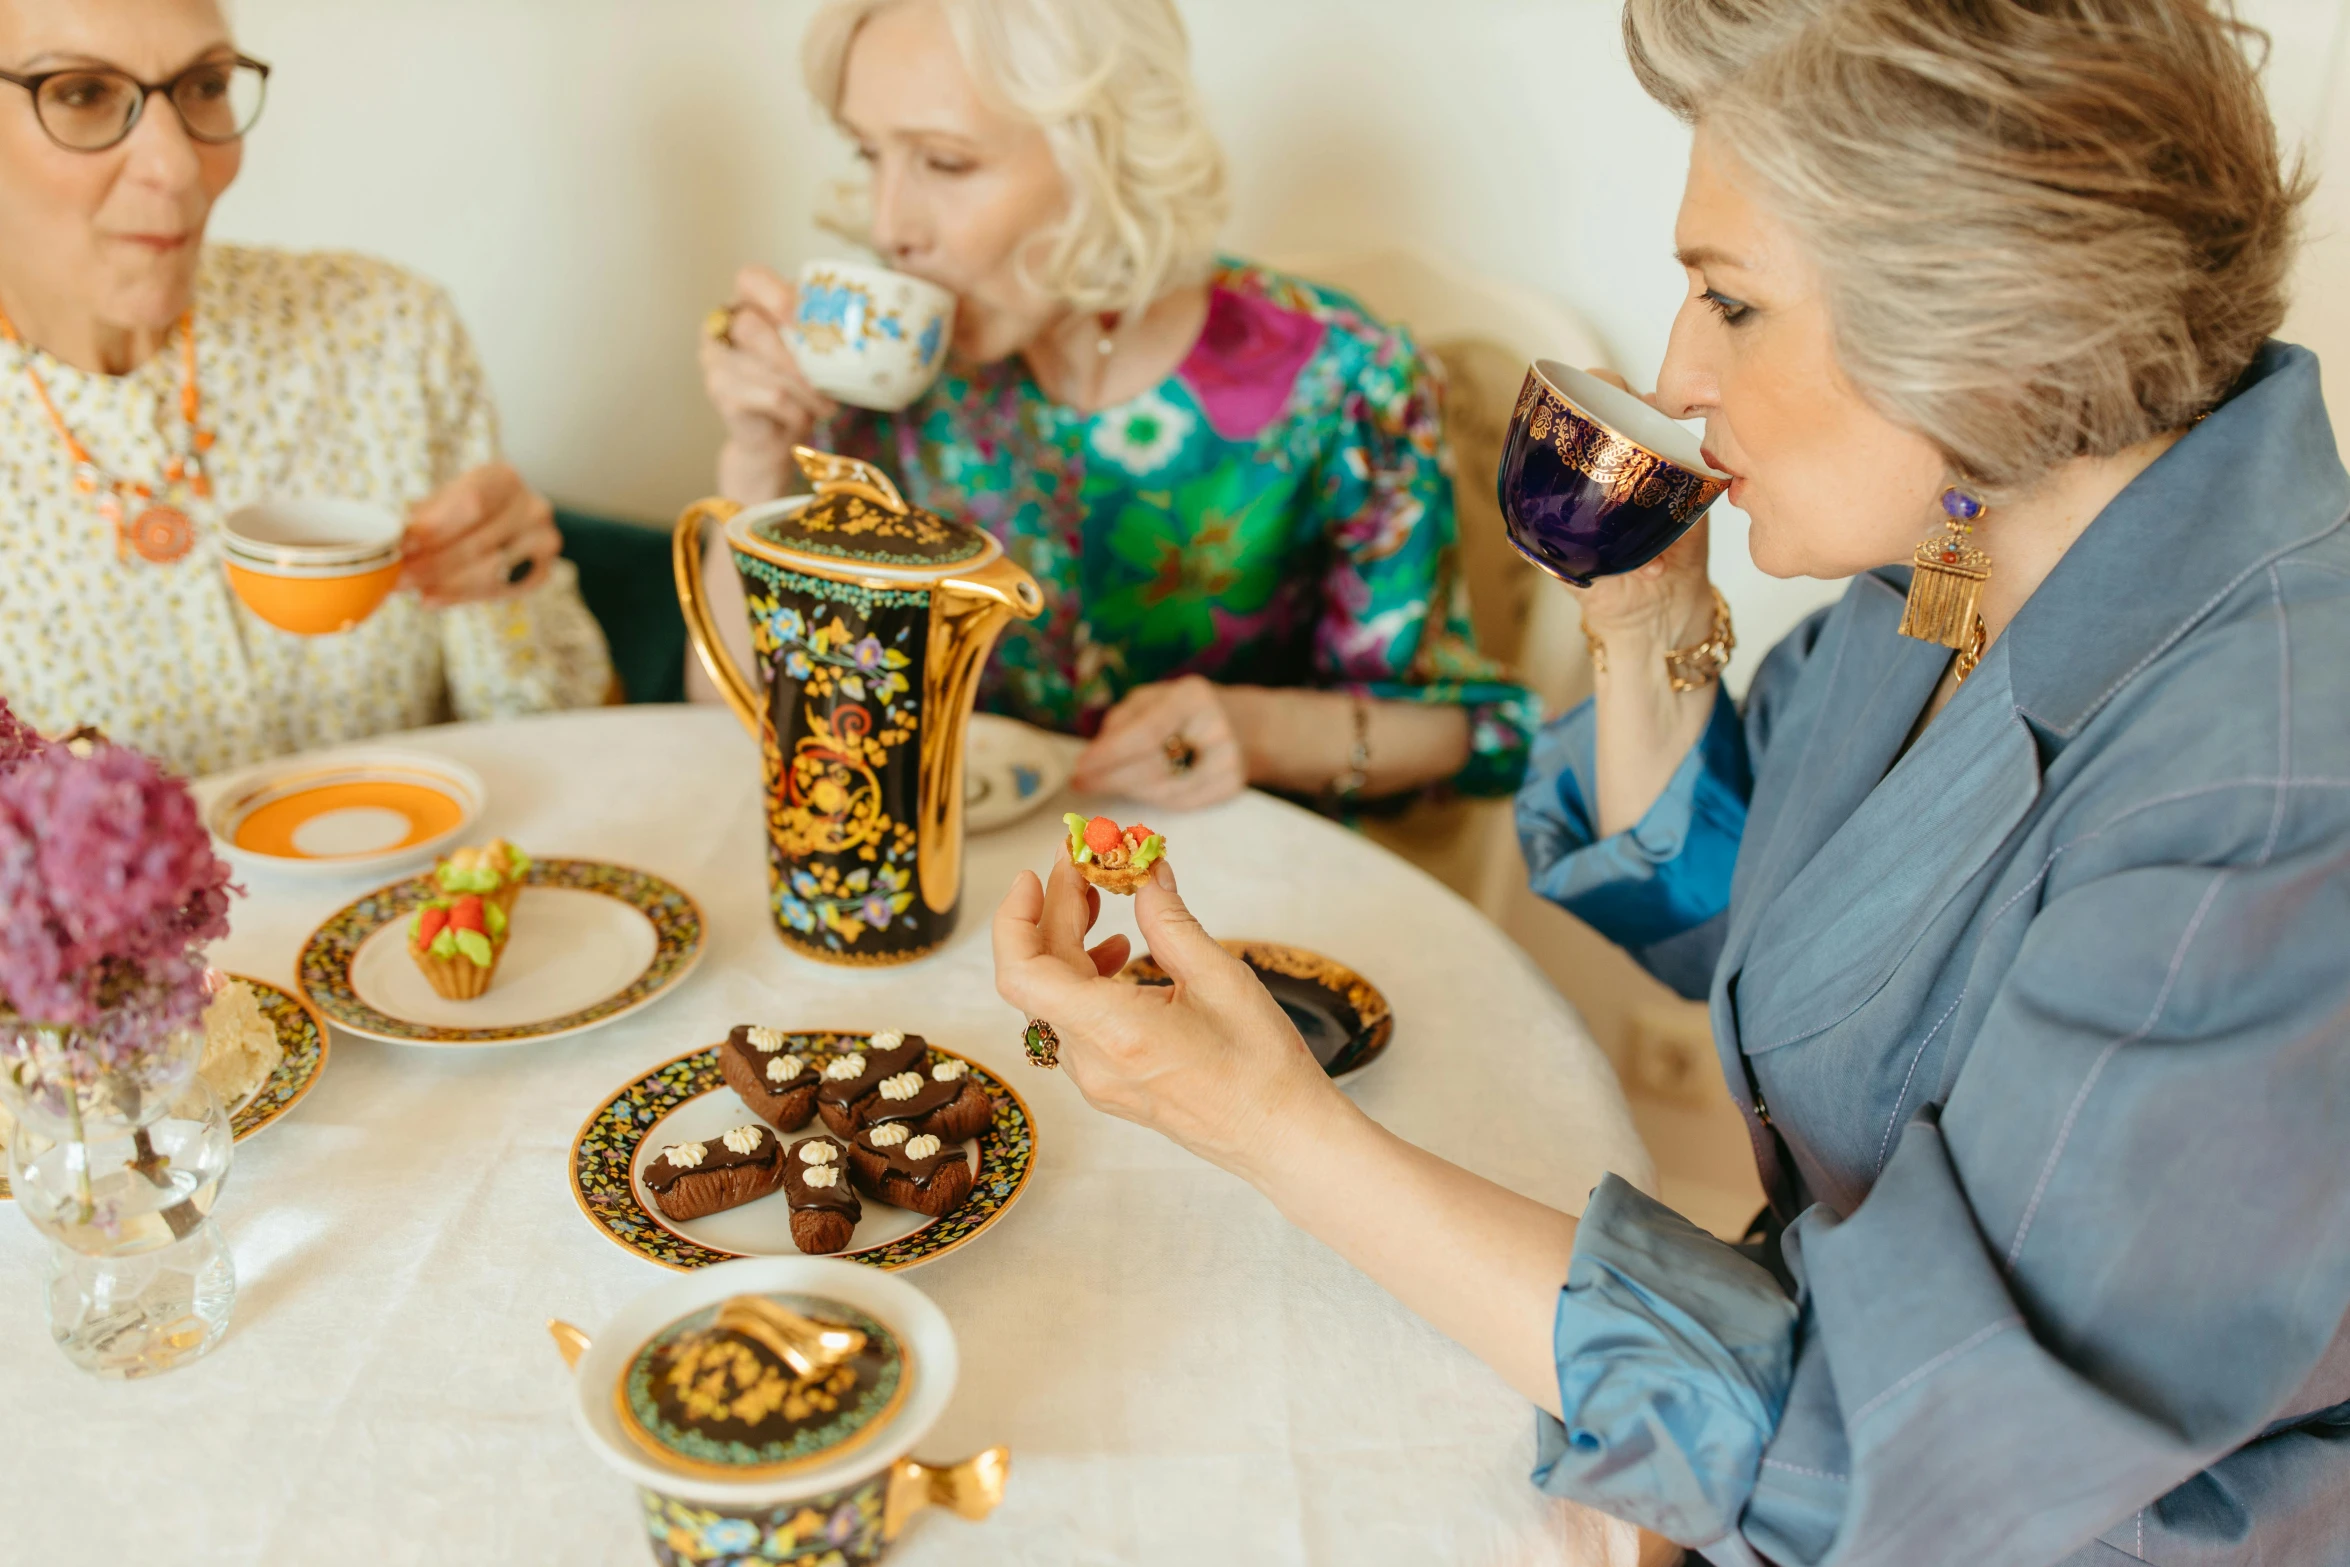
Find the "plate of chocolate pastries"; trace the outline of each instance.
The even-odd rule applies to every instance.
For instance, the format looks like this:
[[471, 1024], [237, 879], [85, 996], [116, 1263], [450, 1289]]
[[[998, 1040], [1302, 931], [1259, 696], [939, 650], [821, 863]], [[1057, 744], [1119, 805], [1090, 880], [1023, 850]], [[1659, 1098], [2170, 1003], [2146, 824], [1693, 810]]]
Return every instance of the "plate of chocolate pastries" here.
[[901, 1031], [798, 1031], [746, 1023], [720, 1042], [675, 1058], [616, 1091], [592, 1112], [575, 1140], [571, 1164], [575, 1196], [591, 1222], [621, 1246], [666, 1266], [686, 1270], [742, 1256], [817, 1254], [894, 1270], [914, 1266], [965, 1243], [999, 1218], [1024, 1188], [1034, 1157], [1033, 1123], [1021, 1096], [983, 1066]]

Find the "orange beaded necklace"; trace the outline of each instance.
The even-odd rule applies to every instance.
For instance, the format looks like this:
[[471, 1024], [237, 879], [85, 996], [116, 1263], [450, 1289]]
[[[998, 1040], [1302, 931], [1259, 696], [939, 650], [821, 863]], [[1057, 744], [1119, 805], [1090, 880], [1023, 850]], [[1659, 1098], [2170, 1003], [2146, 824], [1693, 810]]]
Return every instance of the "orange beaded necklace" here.
[[[156, 487], [144, 481], [120, 479], [101, 467], [64, 420], [34, 364], [32, 353], [4, 312], [0, 310], [0, 336], [16, 348], [23, 371], [74, 466], [74, 484], [81, 493], [94, 497], [97, 511], [113, 528], [118, 561], [133, 553], [155, 565], [171, 564], [186, 556], [194, 542], [193, 526], [184, 508], [156, 500]], [[213, 433], [201, 425], [202, 401], [198, 381], [193, 308], [177, 323], [182, 341], [182, 382], [179, 402], [185, 433], [185, 448], [166, 463], [163, 482], [197, 499], [208, 499], [212, 489], [202, 461], [215, 442]]]

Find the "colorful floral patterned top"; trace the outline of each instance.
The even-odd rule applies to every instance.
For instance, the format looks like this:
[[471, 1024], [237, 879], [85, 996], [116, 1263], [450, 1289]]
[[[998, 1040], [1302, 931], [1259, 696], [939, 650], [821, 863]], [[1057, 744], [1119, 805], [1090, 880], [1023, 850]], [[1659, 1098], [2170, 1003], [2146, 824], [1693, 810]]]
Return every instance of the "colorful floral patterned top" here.
[[1346, 296], [1260, 267], [1225, 261], [1215, 272], [1203, 335], [1172, 377], [1127, 402], [1092, 414], [1054, 404], [1015, 357], [991, 366], [954, 365], [927, 394], [899, 414], [844, 410], [818, 442], [882, 465], [915, 504], [985, 526], [1044, 587], [1046, 614], [1008, 629], [982, 683], [981, 706], [1063, 731], [1092, 734], [1109, 708], [1133, 687], [1194, 672], [1225, 683], [1346, 688], [1380, 699], [1461, 704], [1470, 710], [1471, 758], [1452, 783], [1466, 793], [1505, 794], [1519, 781], [1539, 711], [1536, 699], [1475, 650], [1455, 557], [1451, 480], [1435, 377], [1403, 331], [1379, 323]]

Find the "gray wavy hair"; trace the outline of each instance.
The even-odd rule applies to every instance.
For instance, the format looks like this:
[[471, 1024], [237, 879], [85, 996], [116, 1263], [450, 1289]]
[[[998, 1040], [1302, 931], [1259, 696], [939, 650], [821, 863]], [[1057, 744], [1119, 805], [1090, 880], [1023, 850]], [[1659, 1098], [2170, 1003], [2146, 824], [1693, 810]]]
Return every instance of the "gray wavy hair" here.
[[2305, 175], [2284, 169], [2257, 75], [2267, 38], [2208, 0], [1627, 0], [1622, 22], [1633, 69], [1649, 94], [1687, 122], [1702, 124], [1760, 183], [1759, 198], [1796, 231], [1823, 275], [1842, 368], [1881, 412], [1940, 444], [1961, 481], [1991, 494], [2016, 492], [2071, 456], [2108, 454], [2192, 421], [2222, 399], [2284, 316]]
[[[1225, 160], [1191, 73], [1187, 33], [1170, 0], [937, 0], [961, 56], [983, 95], [1038, 124], [1070, 189], [1068, 213], [1047, 237], [1032, 279], [1049, 296], [1081, 312], [1138, 313], [1163, 292], [1207, 277], [1228, 206]], [[810, 19], [801, 58], [808, 88], [822, 108], [837, 117], [849, 53], [866, 19], [897, 0], [830, 0]], [[862, 224], [846, 212], [830, 225], [856, 232]]]

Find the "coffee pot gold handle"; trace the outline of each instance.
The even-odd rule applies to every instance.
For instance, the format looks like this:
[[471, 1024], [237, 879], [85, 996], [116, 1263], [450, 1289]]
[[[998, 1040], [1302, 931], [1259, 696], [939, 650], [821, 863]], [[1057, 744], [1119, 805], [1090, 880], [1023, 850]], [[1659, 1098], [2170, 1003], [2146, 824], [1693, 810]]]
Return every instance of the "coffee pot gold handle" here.
[[931, 909], [943, 914], [957, 902], [962, 864], [965, 736], [981, 670], [1000, 631], [1011, 618], [1032, 619], [1044, 609], [1043, 593], [1032, 575], [1007, 557], [999, 556], [981, 568], [939, 580], [933, 586], [924, 675], [925, 693], [918, 803], [918, 883], [921, 896]]
[[677, 590], [688, 634], [698, 659], [737, 718], [754, 737], [760, 735], [763, 705], [751, 680], [734, 664], [711, 614], [704, 580], [703, 537], [705, 522], [723, 527], [742, 509], [738, 502], [712, 497], [694, 503], [678, 518], [673, 537], [673, 562]]

